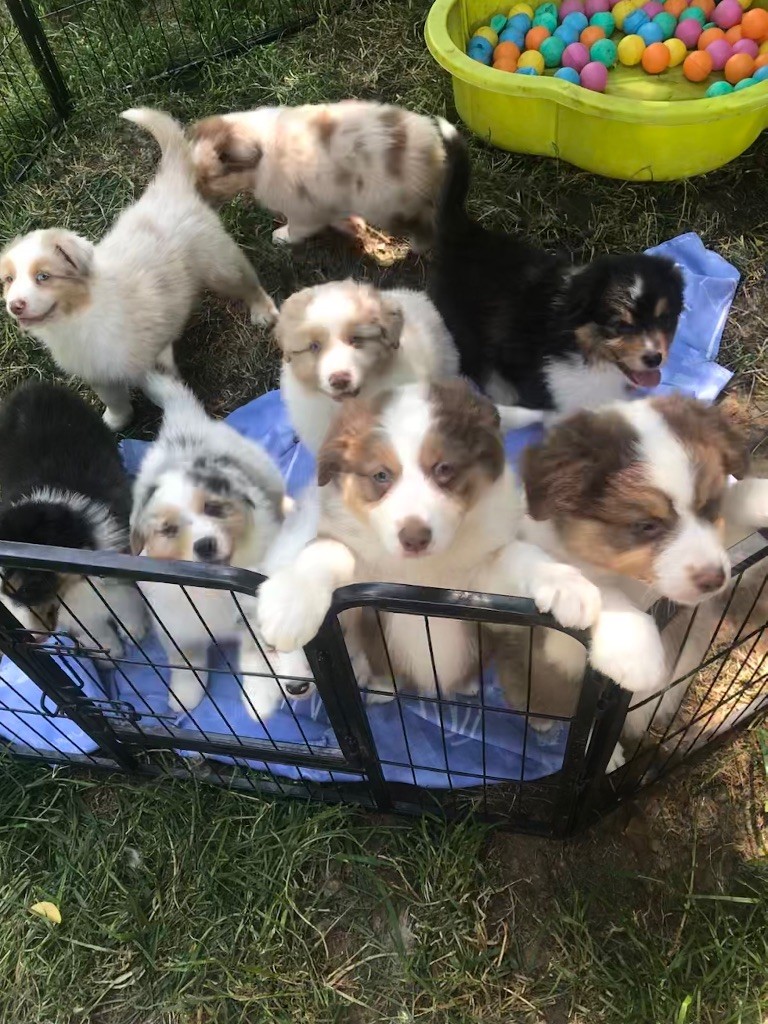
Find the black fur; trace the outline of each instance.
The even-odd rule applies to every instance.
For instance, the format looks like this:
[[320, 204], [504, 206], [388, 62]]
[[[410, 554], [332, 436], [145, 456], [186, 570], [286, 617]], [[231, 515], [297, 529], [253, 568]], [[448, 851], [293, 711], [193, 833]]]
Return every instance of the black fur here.
[[[642, 295], [632, 311], [635, 333], [659, 328], [672, 337], [682, 308], [682, 275], [670, 260], [643, 255], [603, 256], [576, 272], [567, 258], [550, 255], [519, 237], [487, 229], [470, 218], [465, 206], [470, 180], [469, 158], [463, 139], [457, 134], [445, 138], [446, 172], [438, 210], [433, 261], [428, 280], [428, 291], [454, 338], [460, 354], [461, 372], [485, 389], [494, 373], [516, 389], [518, 404], [533, 409], [554, 409], [554, 401], [543, 372], [546, 362], [585, 358], [573, 331], [586, 325], [606, 340], [617, 336], [617, 299], [626, 307], [629, 286], [639, 276], [644, 284]], [[655, 305], [662, 296], [668, 302], [668, 316], [654, 318]]]
[[[28, 498], [33, 491], [43, 488], [53, 488], [81, 495], [105, 507], [124, 531], [126, 545], [131, 504], [130, 484], [122, 465], [115, 438], [97, 413], [72, 391], [65, 387], [47, 383], [32, 382], [20, 386], [0, 406], [0, 540], [94, 550], [98, 545], [98, 538], [91, 523], [83, 512], [63, 502]], [[14, 597], [26, 605], [35, 606], [55, 597], [57, 581], [53, 573], [29, 570], [12, 572]]]

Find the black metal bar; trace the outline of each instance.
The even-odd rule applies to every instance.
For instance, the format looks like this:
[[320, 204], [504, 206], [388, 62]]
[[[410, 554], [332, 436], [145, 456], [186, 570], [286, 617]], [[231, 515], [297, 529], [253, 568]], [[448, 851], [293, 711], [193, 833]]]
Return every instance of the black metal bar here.
[[7, 8], [32, 59], [42, 84], [50, 98], [54, 108], [62, 119], [66, 118], [71, 110], [71, 96], [38, 17], [30, 0], [5, 0]]
[[597, 807], [600, 796], [610, 784], [606, 771], [614, 750], [619, 742], [633, 694], [604, 678], [605, 685], [597, 703], [595, 711], [595, 723], [586, 753], [583, 775], [583, 784], [571, 825], [571, 830], [578, 830], [586, 826], [597, 814]]

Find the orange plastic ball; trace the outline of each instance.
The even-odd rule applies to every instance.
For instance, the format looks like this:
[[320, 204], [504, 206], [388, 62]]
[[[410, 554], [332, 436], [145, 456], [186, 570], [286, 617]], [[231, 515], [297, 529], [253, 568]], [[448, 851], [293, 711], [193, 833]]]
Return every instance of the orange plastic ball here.
[[669, 50], [661, 41], [647, 46], [642, 55], [641, 61], [643, 69], [650, 74], [659, 74], [666, 70], [670, 63], [671, 55]]
[[688, 7], [686, 0], [665, 0], [663, 6], [665, 12], [672, 14], [675, 18], [679, 18], [680, 14]]
[[692, 82], [701, 82], [705, 80], [713, 70], [712, 60], [709, 54], [705, 51], [695, 50], [688, 55], [683, 63], [683, 71], [686, 78]]
[[504, 56], [496, 58], [494, 55], [493, 68], [507, 72], [516, 72], [518, 65], [517, 58], [510, 56]]
[[755, 61], [749, 54], [743, 53], [737, 53], [730, 57], [724, 66], [724, 74], [725, 78], [730, 84], [734, 85], [743, 79], [750, 77], [754, 69]]
[[513, 41], [501, 41], [496, 47], [493, 54], [494, 62], [501, 59], [507, 60], [511, 58], [516, 63], [520, 55], [520, 49]]
[[701, 9], [705, 15], [709, 16], [716, 6], [714, 0], [692, 0], [690, 7]]
[[742, 34], [743, 38], [751, 39], [759, 43], [768, 39], [768, 10], [760, 8], [753, 8], [744, 14], [741, 22]]
[[768, 53], [766, 53], [758, 56], [755, 60], [754, 65], [754, 69], [757, 70], [762, 67], [768, 66]]
[[742, 38], [742, 31], [741, 24], [736, 24], [725, 32], [725, 38], [732, 46]]
[[589, 49], [592, 45], [600, 39], [605, 38], [605, 32], [600, 26], [589, 26], [583, 30], [580, 36], [580, 42]]
[[725, 39], [725, 32], [717, 26], [709, 29], [704, 30], [699, 37], [697, 44], [697, 48], [700, 50], [704, 50], [713, 42], [718, 39]]
[[525, 48], [531, 50], [537, 50], [543, 41], [551, 35], [546, 27], [542, 26], [533, 26], [527, 33], [525, 37]]

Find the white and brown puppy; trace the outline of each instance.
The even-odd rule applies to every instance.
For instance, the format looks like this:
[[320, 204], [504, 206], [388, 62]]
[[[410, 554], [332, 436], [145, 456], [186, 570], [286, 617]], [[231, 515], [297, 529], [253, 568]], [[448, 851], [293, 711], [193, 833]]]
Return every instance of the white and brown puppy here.
[[[135, 481], [130, 542], [134, 553], [161, 559], [257, 568], [278, 533], [290, 503], [285, 497], [280, 472], [265, 451], [224, 423], [211, 420], [191, 392], [177, 381], [155, 373], [147, 379], [148, 395], [165, 410], [160, 434], [147, 453]], [[243, 622], [231, 592], [150, 582], [139, 584], [153, 613], [159, 635], [173, 667], [170, 677], [170, 706], [173, 711], [193, 710], [204, 696], [203, 678], [209, 644], [238, 640]]]
[[248, 304], [253, 322], [271, 322], [278, 311], [261, 286], [253, 268], [197, 191], [188, 143], [179, 124], [161, 111], [137, 108], [121, 115], [148, 130], [161, 146], [162, 158], [156, 177], [138, 201], [124, 211], [104, 238], [96, 246], [84, 237], [62, 229], [37, 230], [11, 242], [0, 256], [0, 270], [6, 307], [21, 329], [44, 344], [63, 371], [86, 379], [106, 406], [104, 421], [114, 430], [122, 429], [131, 418], [130, 386], [142, 386], [145, 375], [157, 365], [174, 372], [173, 343], [179, 338], [200, 294], [205, 288]]
[[277, 243], [296, 243], [354, 216], [410, 239], [415, 250], [427, 249], [432, 239], [436, 197], [442, 180], [445, 155], [442, 132], [456, 132], [447, 122], [419, 115], [395, 106], [348, 99], [339, 103], [290, 107], [268, 107], [207, 118], [192, 127], [193, 153], [201, 193], [209, 199], [224, 200], [243, 192], [252, 192], [259, 204], [286, 217], [287, 223], [272, 234]]
[[281, 390], [292, 423], [303, 443], [316, 455], [339, 408], [339, 403], [356, 396], [368, 397], [406, 383], [447, 378], [458, 373], [458, 355], [444, 323], [426, 294], [411, 290], [378, 291], [374, 286], [349, 279], [306, 288], [290, 296], [281, 308], [275, 334], [282, 353]]
[[[695, 668], [717, 624], [710, 615], [699, 616], [699, 643], [693, 635], [680, 650], [684, 638], [676, 628], [661, 635], [647, 610], [661, 597], [685, 607], [723, 607], [713, 600], [727, 588], [731, 570], [727, 547], [750, 530], [768, 526], [768, 481], [747, 477], [749, 465], [746, 445], [724, 409], [678, 395], [610, 405], [599, 411], [579, 413], [555, 427], [543, 443], [526, 451], [521, 468], [531, 519], [524, 533], [528, 539], [575, 566], [600, 587], [603, 607], [592, 635], [590, 663], [627, 689], [648, 696]], [[567, 637], [550, 631], [545, 642], [545, 656], [571, 680], [579, 678], [584, 666], [584, 649]], [[684, 687], [667, 704], [673, 714], [684, 692]], [[646, 716], [634, 716], [634, 728], [637, 732]]]
[[[464, 381], [459, 380], [407, 385], [369, 400], [350, 399], [341, 410], [318, 456], [320, 511], [318, 538], [307, 546], [292, 565], [263, 582], [258, 597], [258, 626], [265, 640], [278, 650], [292, 651], [308, 642], [316, 633], [330, 607], [334, 590], [346, 584], [376, 581], [533, 597], [540, 610], [549, 611], [564, 625], [583, 629], [594, 622], [599, 611], [598, 590], [573, 568], [553, 561], [538, 548], [517, 541], [522, 512], [521, 498], [505, 458], [496, 408]], [[477, 630], [470, 624], [447, 618], [429, 619], [429, 636], [421, 616], [386, 614], [382, 616], [393, 672], [419, 691], [434, 693], [436, 669], [442, 695], [462, 690], [477, 674]], [[366, 647], [365, 629], [359, 638], [375, 676], [377, 652]]]

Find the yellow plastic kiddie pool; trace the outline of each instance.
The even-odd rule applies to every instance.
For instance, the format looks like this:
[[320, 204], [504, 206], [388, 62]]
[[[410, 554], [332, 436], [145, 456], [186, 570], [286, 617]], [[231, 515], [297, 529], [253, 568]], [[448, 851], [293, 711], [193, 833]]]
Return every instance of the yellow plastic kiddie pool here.
[[[558, 157], [593, 173], [630, 180], [666, 180], [683, 178], [720, 167], [743, 152], [768, 125], [768, 81], [729, 95], [704, 99], [702, 87], [686, 81], [680, 66], [653, 77], [638, 67], [611, 69], [605, 95], [549, 76], [533, 77], [495, 70], [469, 58], [464, 51], [473, 32], [497, 13], [505, 13], [508, 7], [496, 0], [436, 0], [428, 16], [425, 32], [427, 45], [435, 60], [452, 75], [455, 104], [460, 117], [473, 132], [503, 150]], [[754, 6], [768, 7], [768, 0], [758, 0]]]

